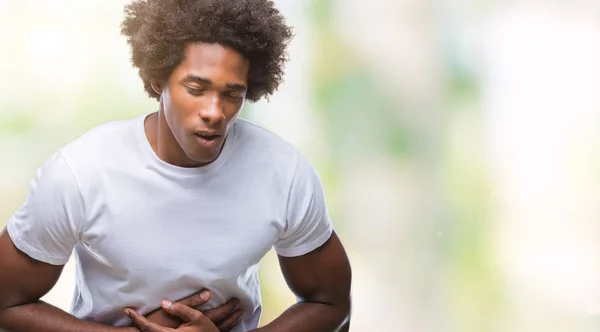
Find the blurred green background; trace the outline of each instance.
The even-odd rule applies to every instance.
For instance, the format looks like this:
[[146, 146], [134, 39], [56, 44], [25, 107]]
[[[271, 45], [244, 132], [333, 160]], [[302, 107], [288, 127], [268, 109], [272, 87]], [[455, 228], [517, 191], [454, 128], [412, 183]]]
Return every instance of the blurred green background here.
[[[298, 0], [276, 1], [295, 31], [285, 83], [271, 100], [246, 105], [243, 116], [266, 127], [293, 143], [315, 164], [322, 177], [336, 228], [347, 248], [354, 270], [352, 331], [598, 331], [600, 310], [600, 157], [600, 4], [589, 1], [538, 1]], [[19, 0], [0, 0], [0, 225], [4, 224], [25, 198], [28, 183], [37, 167], [60, 147], [98, 124], [156, 110], [158, 104], [146, 97], [140, 80], [129, 62], [129, 50], [119, 31], [125, 0]], [[295, 300], [284, 283], [272, 251], [261, 264], [264, 310], [262, 324], [268, 323]], [[65, 309], [69, 307], [73, 284], [72, 261], [55, 289], [45, 299]]]

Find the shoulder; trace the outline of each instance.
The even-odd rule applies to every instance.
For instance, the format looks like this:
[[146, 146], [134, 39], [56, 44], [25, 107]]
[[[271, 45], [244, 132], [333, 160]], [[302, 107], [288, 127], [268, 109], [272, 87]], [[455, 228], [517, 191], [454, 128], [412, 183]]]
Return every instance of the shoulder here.
[[271, 131], [244, 119], [239, 119], [236, 123], [236, 132], [235, 137], [238, 148], [236, 152], [241, 159], [237, 159], [244, 165], [246, 169], [252, 169], [253, 173], [257, 170], [278, 176], [282, 179], [288, 188], [293, 185], [298, 185], [303, 182], [318, 183], [320, 179], [316, 169], [309, 159], [304, 156], [296, 147]]
[[113, 167], [121, 161], [132, 158], [139, 146], [136, 130], [137, 126], [142, 118], [138, 117], [135, 118], [108, 122], [95, 127], [86, 132], [60, 149], [59, 153], [64, 159], [71, 169], [76, 179], [81, 180], [98, 174], [98, 172], [108, 167]]
[[235, 126], [235, 137], [238, 148], [237, 152], [254, 161], [267, 161], [271, 163], [275, 166], [289, 168], [293, 169], [300, 155], [299, 151], [290, 143], [271, 131], [259, 125], [253, 123], [245, 119], [237, 119]]
[[134, 131], [136, 121], [139, 121], [139, 118], [133, 118], [124, 120], [112, 121], [99, 125], [89, 130], [79, 137], [69, 143], [61, 149], [62, 154], [68, 159], [76, 158], [79, 156], [85, 156], [89, 154], [90, 150], [95, 148], [100, 149], [107, 147], [112, 147], [116, 144], [133, 137], [133, 129]]
[[312, 166], [308, 160], [301, 154], [299, 150], [290, 143], [271, 131], [263, 127], [244, 119], [236, 120], [234, 136], [236, 149], [234, 153], [236, 162], [232, 165], [237, 173], [255, 177], [262, 177], [279, 185], [282, 193], [288, 193], [297, 177], [303, 177], [307, 170], [311, 170]]
[[263, 127], [248, 120], [239, 118], [235, 123], [236, 129], [242, 139], [251, 145], [257, 145], [263, 148], [268, 148], [283, 153], [293, 154], [297, 153], [296, 148], [290, 143], [271, 131]]

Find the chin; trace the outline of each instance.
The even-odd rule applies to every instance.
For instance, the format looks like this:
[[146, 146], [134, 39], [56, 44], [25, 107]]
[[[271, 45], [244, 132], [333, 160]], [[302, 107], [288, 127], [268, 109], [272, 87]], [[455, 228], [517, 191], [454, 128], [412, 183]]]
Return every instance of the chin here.
[[199, 154], [188, 154], [188, 157], [195, 162], [199, 164], [207, 164], [212, 162], [219, 156], [217, 155]]

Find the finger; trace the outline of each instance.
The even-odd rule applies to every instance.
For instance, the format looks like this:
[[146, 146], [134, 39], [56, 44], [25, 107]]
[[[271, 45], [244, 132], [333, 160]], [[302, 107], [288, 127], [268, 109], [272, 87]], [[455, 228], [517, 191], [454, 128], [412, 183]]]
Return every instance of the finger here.
[[218, 326], [219, 330], [222, 331], [228, 331], [237, 325], [240, 319], [243, 317], [244, 313], [242, 310], [236, 310], [229, 318], [220, 324]]
[[209, 301], [211, 295], [210, 291], [204, 289], [201, 291], [193, 294], [185, 298], [181, 299], [175, 302], [180, 303], [186, 305], [193, 308], [198, 307], [205, 304], [205, 303]]
[[162, 302], [162, 307], [166, 312], [170, 314], [181, 318], [187, 323], [196, 321], [203, 316], [202, 312], [180, 303], [172, 302], [166, 300]]
[[217, 308], [204, 312], [205, 317], [206, 316], [217, 325], [217, 323], [225, 320], [230, 317], [233, 313], [239, 306], [239, 300], [234, 298], [225, 304]]
[[140, 330], [146, 332], [161, 332], [168, 331], [161, 326], [157, 324], [151, 322], [134, 310], [126, 309], [125, 312], [127, 315]]

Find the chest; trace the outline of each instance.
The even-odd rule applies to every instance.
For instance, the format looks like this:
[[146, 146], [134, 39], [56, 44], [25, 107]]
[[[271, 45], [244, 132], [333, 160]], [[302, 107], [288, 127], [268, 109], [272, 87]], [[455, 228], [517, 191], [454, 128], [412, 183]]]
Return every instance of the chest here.
[[193, 185], [175, 185], [163, 184], [159, 186], [150, 181], [133, 186], [126, 186], [127, 190], [122, 190], [123, 186], [104, 186], [102, 191], [96, 196], [90, 214], [89, 225], [82, 236], [82, 243], [99, 264], [109, 267], [114, 274], [128, 280], [138, 280], [142, 282], [152, 282], [154, 278], [166, 280], [169, 275], [178, 280], [187, 278], [209, 283], [216, 280], [234, 279], [259, 261], [268, 252], [285, 226], [284, 203], [276, 192], [267, 187], [270, 183], [254, 182], [218, 187], [210, 183], [201, 183]]

